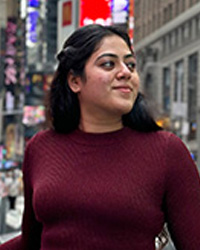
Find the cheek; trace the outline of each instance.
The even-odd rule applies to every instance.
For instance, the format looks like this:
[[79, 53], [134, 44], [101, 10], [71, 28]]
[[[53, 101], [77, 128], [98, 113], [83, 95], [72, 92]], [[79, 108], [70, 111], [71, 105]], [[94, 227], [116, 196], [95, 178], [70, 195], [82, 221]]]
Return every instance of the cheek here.
[[109, 76], [101, 75], [97, 77], [96, 76], [97, 82], [104, 84], [104, 85], [108, 83], [109, 81]]
[[111, 87], [110, 80], [109, 76], [99, 75], [101, 76], [96, 76], [95, 79], [95, 85], [96, 85], [95, 87], [100, 90], [105, 94], [105, 91], [109, 91], [110, 87]]
[[133, 85], [135, 89], [139, 89], [140, 83], [140, 79], [137, 73], [133, 78], [132, 83], [133, 81]]

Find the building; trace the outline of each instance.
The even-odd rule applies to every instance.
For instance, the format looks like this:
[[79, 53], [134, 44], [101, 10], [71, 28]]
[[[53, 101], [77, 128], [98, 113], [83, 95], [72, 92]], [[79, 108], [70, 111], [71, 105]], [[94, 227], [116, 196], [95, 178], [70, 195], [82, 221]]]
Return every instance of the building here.
[[143, 87], [146, 94], [151, 100], [153, 105], [157, 104], [158, 110], [157, 114], [159, 121], [167, 124], [168, 128], [174, 132], [184, 140], [188, 146], [190, 151], [194, 153], [198, 161], [198, 166], [200, 166], [200, 0], [167, 0], [163, 1], [157, 0], [135, 0], [135, 26], [134, 41], [138, 64], [138, 68], [140, 72]]
[[55, 68], [56, 61], [55, 57], [57, 41], [57, 1], [33, 0], [1, 0], [0, 3], [0, 171], [8, 170], [21, 166], [23, 158], [25, 142], [35, 133], [39, 130], [45, 119], [45, 115], [44, 96], [49, 87]]

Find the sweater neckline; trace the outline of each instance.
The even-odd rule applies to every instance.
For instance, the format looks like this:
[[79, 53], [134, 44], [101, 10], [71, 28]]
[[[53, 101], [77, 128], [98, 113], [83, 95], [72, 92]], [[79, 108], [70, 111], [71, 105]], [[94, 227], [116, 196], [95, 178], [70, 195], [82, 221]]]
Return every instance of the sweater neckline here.
[[77, 129], [71, 133], [71, 136], [70, 136], [72, 140], [79, 144], [90, 145], [90, 146], [97, 145], [107, 145], [115, 143], [120, 140], [124, 138], [127, 134], [127, 132], [131, 129], [127, 127], [124, 127], [120, 129], [115, 131], [99, 133], [85, 132], [79, 129]]

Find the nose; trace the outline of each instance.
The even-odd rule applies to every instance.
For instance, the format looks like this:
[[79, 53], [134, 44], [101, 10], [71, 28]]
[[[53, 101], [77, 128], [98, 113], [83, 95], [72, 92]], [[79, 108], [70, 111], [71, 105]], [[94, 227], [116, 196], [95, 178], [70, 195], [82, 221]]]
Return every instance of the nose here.
[[131, 75], [131, 71], [130, 70], [124, 62], [122, 62], [119, 67], [119, 69], [117, 73], [117, 79], [130, 79]]

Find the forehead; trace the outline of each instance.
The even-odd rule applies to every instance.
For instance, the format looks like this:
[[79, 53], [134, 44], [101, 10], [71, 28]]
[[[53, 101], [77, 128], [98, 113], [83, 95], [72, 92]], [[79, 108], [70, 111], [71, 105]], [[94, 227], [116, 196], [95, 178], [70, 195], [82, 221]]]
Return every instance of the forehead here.
[[113, 36], [107, 36], [103, 38], [98, 47], [92, 55], [92, 57], [94, 57], [98, 56], [102, 53], [113, 53], [119, 55], [123, 55], [132, 53], [132, 52], [124, 40], [120, 37], [116, 35], [111, 35]]

